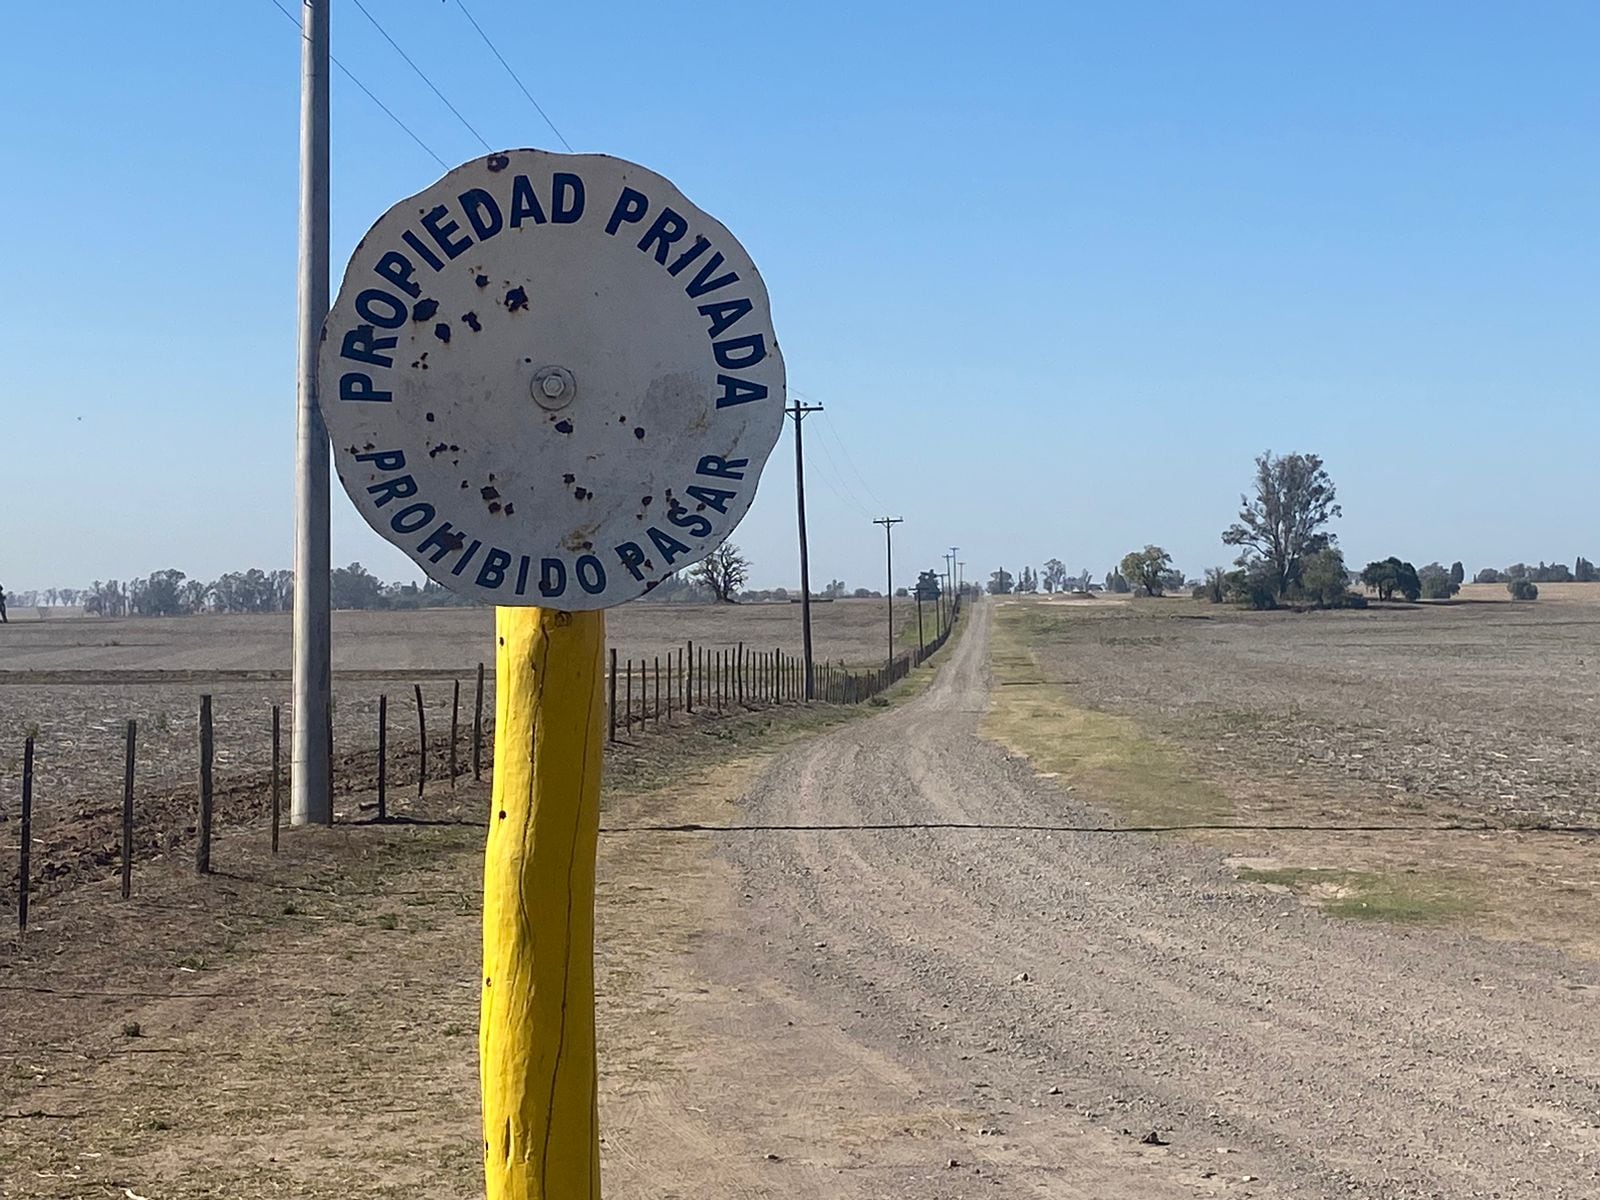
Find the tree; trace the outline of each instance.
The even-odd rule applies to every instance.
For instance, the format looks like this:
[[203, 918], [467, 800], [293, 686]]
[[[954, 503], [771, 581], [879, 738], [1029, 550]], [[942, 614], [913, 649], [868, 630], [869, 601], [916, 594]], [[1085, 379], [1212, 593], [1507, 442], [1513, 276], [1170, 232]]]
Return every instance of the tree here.
[[[362, 610], [387, 607], [383, 583], [356, 561], [346, 567], [333, 569], [330, 574], [330, 604], [332, 608]], [[255, 600], [253, 589], [247, 585], [241, 595], [241, 602], [248, 606], [245, 611], [253, 611]]]
[[[1107, 573], [1104, 584], [1106, 591], [1115, 594], [1128, 594], [1131, 589], [1127, 578], [1120, 572], [1114, 570]], [[1087, 584], [1082, 590], [1087, 590]]]
[[826, 599], [840, 599], [847, 595], [847, 586], [842, 580], [834, 579], [829, 582], [822, 594]]
[[1577, 557], [1573, 573], [1574, 581], [1584, 583], [1600, 581], [1600, 573], [1597, 573], [1594, 563], [1581, 556]]
[[990, 595], [1000, 595], [1009, 594], [1013, 591], [1014, 578], [1009, 572], [1002, 568], [991, 573], [987, 589]]
[[[725, 542], [691, 569], [691, 578], [708, 588], [718, 603], [735, 603], [735, 597], [748, 580], [750, 564], [737, 546], [730, 542]], [[838, 583], [839, 593], [843, 593], [844, 584]]]
[[1460, 591], [1460, 582], [1455, 578], [1453, 570], [1448, 570], [1436, 562], [1427, 565], [1417, 571], [1421, 597], [1429, 599], [1449, 599]]
[[1205, 599], [1214, 604], [1222, 604], [1227, 597], [1227, 574], [1222, 567], [1207, 568], [1204, 581], [1199, 590]]
[[1449, 572], [1451, 581], [1455, 585], [1456, 591], [1465, 582], [1465, 572], [1463, 563], [1458, 560], [1452, 564]]
[[1538, 599], [1538, 587], [1531, 581], [1525, 578], [1517, 578], [1509, 581], [1506, 586], [1513, 599], [1519, 601], [1532, 601]]
[[1323, 529], [1332, 519], [1342, 515], [1334, 486], [1318, 455], [1294, 453], [1275, 458], [1269, 450], [1256, 458], [1255, 498], [1241, 496], [1240, 520], [1223, 532], [1222, 539], [1225, 545], [1242, 547], [1237, 565], [1247, 568], [1257, 559], [1267, 563], [1279, 597], [1299, 581], [1302, 560], [1335, 544], [1335, 537]]
[[1047, 593], [1065, 589], [1067, 581], [1067, 570], [1062, 561], [1056, 558], [1052, 558], [1045, 563], [1042, 581]]
[[1360, 577], [1362, 583], [1378, 592], [1380, 600], [1389, 601], [1398, 590], [1408, 601], [1414, 602], [1421, 596], [1421, 583], [1413, 565], [1392, 556], [1386, 560], [1370, 562], [1363, 570]]
[[1494, 568], [1483, 568], [1474, 577], [1473, 582], [1479, 584], [1505, 582], [1505, 578], [1500, 571]]
[[1159, 597], [1167, 590], [1181, 588], [1183, 580], [1181, 573], [1173, 570], [1170, 554], [1158, 546], [1148, 545], [1141, 551], [1130, 552], [1120, 561], [1119, 574], [1132, 584], [1135, 589], [1148, 596]]
[[942, 590], [941, 580], [938, 572], [930, 569], [920, 572], [914, 594], [920, 599], [926, 601], [932, 601], [938, 599]]
[[1301, 577], [1297, 593], [1303, 600], [1321, 608], [1336, 608], [1348, 606], [1350, 600], [1348, 571], [1341, 552], [1331, 547], [1306, 557], [1301, 564]]
[[1038, 575], [1031, 567], [1025, 566], [1020, 572], [1016, 588], [1018, 593], [1036, 593], [1038, 589]]

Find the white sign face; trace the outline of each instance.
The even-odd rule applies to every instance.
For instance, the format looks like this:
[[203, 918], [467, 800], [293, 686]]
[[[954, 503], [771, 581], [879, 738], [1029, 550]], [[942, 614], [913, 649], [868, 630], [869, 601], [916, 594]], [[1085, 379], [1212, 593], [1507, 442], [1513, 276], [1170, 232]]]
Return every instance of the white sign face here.
[[366, 521], [442, 585], [492, 603], [589, 611], [627, 602], [710, 553], [744, 516], [783, 421], [785, 378], [763, 281], [737, 240], [659, 175], [617, 158], [517, 150], [472, 160], [382, 216], [355, 251], [322, 333], [317, 388], [338, 474]]

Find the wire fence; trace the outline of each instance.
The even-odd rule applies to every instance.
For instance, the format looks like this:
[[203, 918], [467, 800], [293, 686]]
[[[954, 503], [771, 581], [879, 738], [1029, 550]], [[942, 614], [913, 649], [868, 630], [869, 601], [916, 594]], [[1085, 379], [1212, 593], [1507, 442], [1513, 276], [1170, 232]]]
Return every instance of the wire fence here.
[[[120, 870], [122, 895], [129, 897], [134, 863], [193, 849], [195, 871], [211, 872], [212, 825], [220, 813], [231, 826], [268, 819], [275, 853], [289, 795], [289, 706], [260, 693], [261, 683], [223, 684], [201, 695], [174, 720], [169, 690], [154, 713], [110, 720], [104, 710], [141, 686], [137, 683], [95, 690], [87, 699], [93, 736], [86, 738], [83, 723], [54, 723], [47, 732], [32, 724], [16, 761], [0, 758], [0, 773], [21, 785], [0, 796], [0, 827], [17, 831], [4, 900], [25, 932], [30, 896]], [[338, 681], [331, 725], [330, 789], [347, 800], [343, 818], [385, 821], [413, 795], [420, 803], [429, 787], [454, 789], [461, 778], [481, 780], [492, 767], [494, 674], [481, 663], [465, 680], [435, 672], [363, 674]], [[830, 662], [814, 664], [809, 692], [802, 658], [781, 648], [680, 646], [647, 658], [610, 656], [606, 679], [608, 741], [619, 748], [664, 726], [795, 705], [852, 705], [870, 701], [902, 680], [943, 646], [954, 629], [960, 602], [943, 614], [938, 635], [872, 668]]]

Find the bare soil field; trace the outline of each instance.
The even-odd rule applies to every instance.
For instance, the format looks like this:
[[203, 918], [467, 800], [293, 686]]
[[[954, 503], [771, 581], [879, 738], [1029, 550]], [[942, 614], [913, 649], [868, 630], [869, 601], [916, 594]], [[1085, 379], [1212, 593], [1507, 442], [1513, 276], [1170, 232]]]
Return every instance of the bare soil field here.
[[[138, 721], [136, 855], [168, 854], [193, 835], [200, 694], [212, 695], [218, 821], [250, 820], [268, 810], [271, 706], [282, 705], [283, 761], [288, 762], [290, 625], [286, 614], [157, 619], [45, 619], [0, 626], [0, 878], [6, 907], [15, 904], [16, 844], [23, 740], [36, 735], [35, 872], [45, 891], [102, 871], [116, 859], [126, 720]], [[369, 790], [374, 779], [379, 695], [388, 695], [391, 812], [406, 813], [407, 790], [418, 778], [420, 742], [413, 686], [420, 684], [429, 739], [428, 776], [438, 785], [448, 780], [454, 685], [460, 683], [458, 770], [469, 771], [476, 666], [485, 660], [485, 745], [491, 744], [494, 701], [492, 610], [464, 608], [398, 612], [335, 613], [334, 737], [336, 802], [352, 807], [351, 795]], [[689, 640], [706, 650], [800, 653], [799, 605], [633, 605], [611, 614], [608, 638], [623, 660], [671, 656]], [[883, 602], [847, 601], [813, 605], [817, 660], [876, 663], [885, 622]]]
[[[1285, 805], [1277, 820], [1303, 820], [1295, 794], [1266, 789], [1253, 766], [1222, 777], [1144, 724], [1152, 710], [1123, 694], [1127, 713], [1089, 708], [1038, 668], [1059, 665], [1055, 618], [1102, 620], [1063, 605], [1033, 625], [1035, 604], [978, 604], [936, 676], [919, 671], [897, 702], [826, 730], [777, 728], [677, 755], [675, 778], [612, 771], [603, 808], [597, 917], [603, 1173], [613, 1200], [735, 1196], [756, 1200], [1018, 1199], [1085, 1200], [1586, 1200], [1600, 1189], [1600, 1052], [1593, 1032], [1600, 968], [1578, 955], [1463, 924], [1461, 912], [1385, 901], [1388, 921], [1356, 920], [1242, 867], [1235, 851], [1270, 835], [1255, 806]], [[108, 880], [53, 897], [26, 944], [1, 943], [0, 1198], [201, 1200], [482, 1196], [474, 1046], [483, 792], [466, 784], [456, 796], [430, 791], [425, 823], [296, 831], [272, 860], [256, 827], [233, 848], [228, 874], [202, 880], [161, 861], [141, 867], [133, 901], [119, 904]], [[1330, 785], [1317, 796], [1334, 821], [1303, 845], [1326, 848], [1366, 793]], [[1572, 839], [1572, 834], [1474, 829], [1448, 834], [1515, 856], [1513, 838]], [[1403, 833], [1426, 859], [1448, 835], [1415, 812]], [[980, 731], [1031, 743], [1032, 758], [1008, 752]], [[1185, 621], [1134, 603], [1124, 619]], [[1196, 827], [1218, 814], [1245, 827], [1221, 834]], [[1400, 815], [1384, 812], [1366, 824], [1388, 838]]]
[[1199, 827], [1194, 831], [1231, 848], [1242, 868], [1264, 882], [1314, 896], [1335, 909], [1392, 916], [1465, 920], [1479, 927], [1600, 952], [1600, 882], [1593, 864], [1600, 803], [1600, 585], [1554, 585], [1533, 604], [1510, 603], [1504, 589], [1482, 601], [1324, 613], [1245, 613], [1185, 600], [1069, 605], [1019, 599], [999, 607], [996, 664], [1003, 685], [991, 729], [1076, 785], [1096, 787], [1130, 823]]

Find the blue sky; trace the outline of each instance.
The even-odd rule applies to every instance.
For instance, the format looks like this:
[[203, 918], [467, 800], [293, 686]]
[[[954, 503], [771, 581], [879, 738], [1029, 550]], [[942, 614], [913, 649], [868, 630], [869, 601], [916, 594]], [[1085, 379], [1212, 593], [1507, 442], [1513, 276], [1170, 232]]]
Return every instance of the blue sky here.
[[[1128, 549], [1157, 541], [1191, 574], [1230, 557], [1219, 539], [1261, 449], [1318, 451], [1328, 462], [1346, 511], [1337, 528], [1349, 558], [1463, 559], [1469, 567], [1600, 553], [1595, 481], [1600, 461], [1600, 142], [1600, 6], [1577, 4], [539, 4], [467, 1], [576, 150], [614, 153], [659, 170], [739, 235], [766, 275], [793, 389], [828, 409], [806, 425], [814, 581], [882, 584], [882, 537], [871, 516], [898, 514], [896, 560], [910, 572], [957, 544], [972, 576], [1056, 557], [1101, 573]], [[7, 292], [0, 327], [5, 433], [0, 579], [9, 588], [71, 585], [174, 565], [199, 577], [291, 558], [298, 34], [270, 2], [13, 5], [0, 58]], [[553, 137], [450, 0], [367, 0], [368, 7], [493, 146], [553, 145]], [[382, 210], [442, 174], [436, 162], [337, 72], [333, 90], [333, 268]], [[483, 150], [348, 0], [335, 0], [334, 53], [450, 165]], [[761, 584], [795, 583], [792, 451], [785, 435], [739, 534]], [[364, 526], [336, 487], [333, 553], [392, 578], [417, 574]]]

